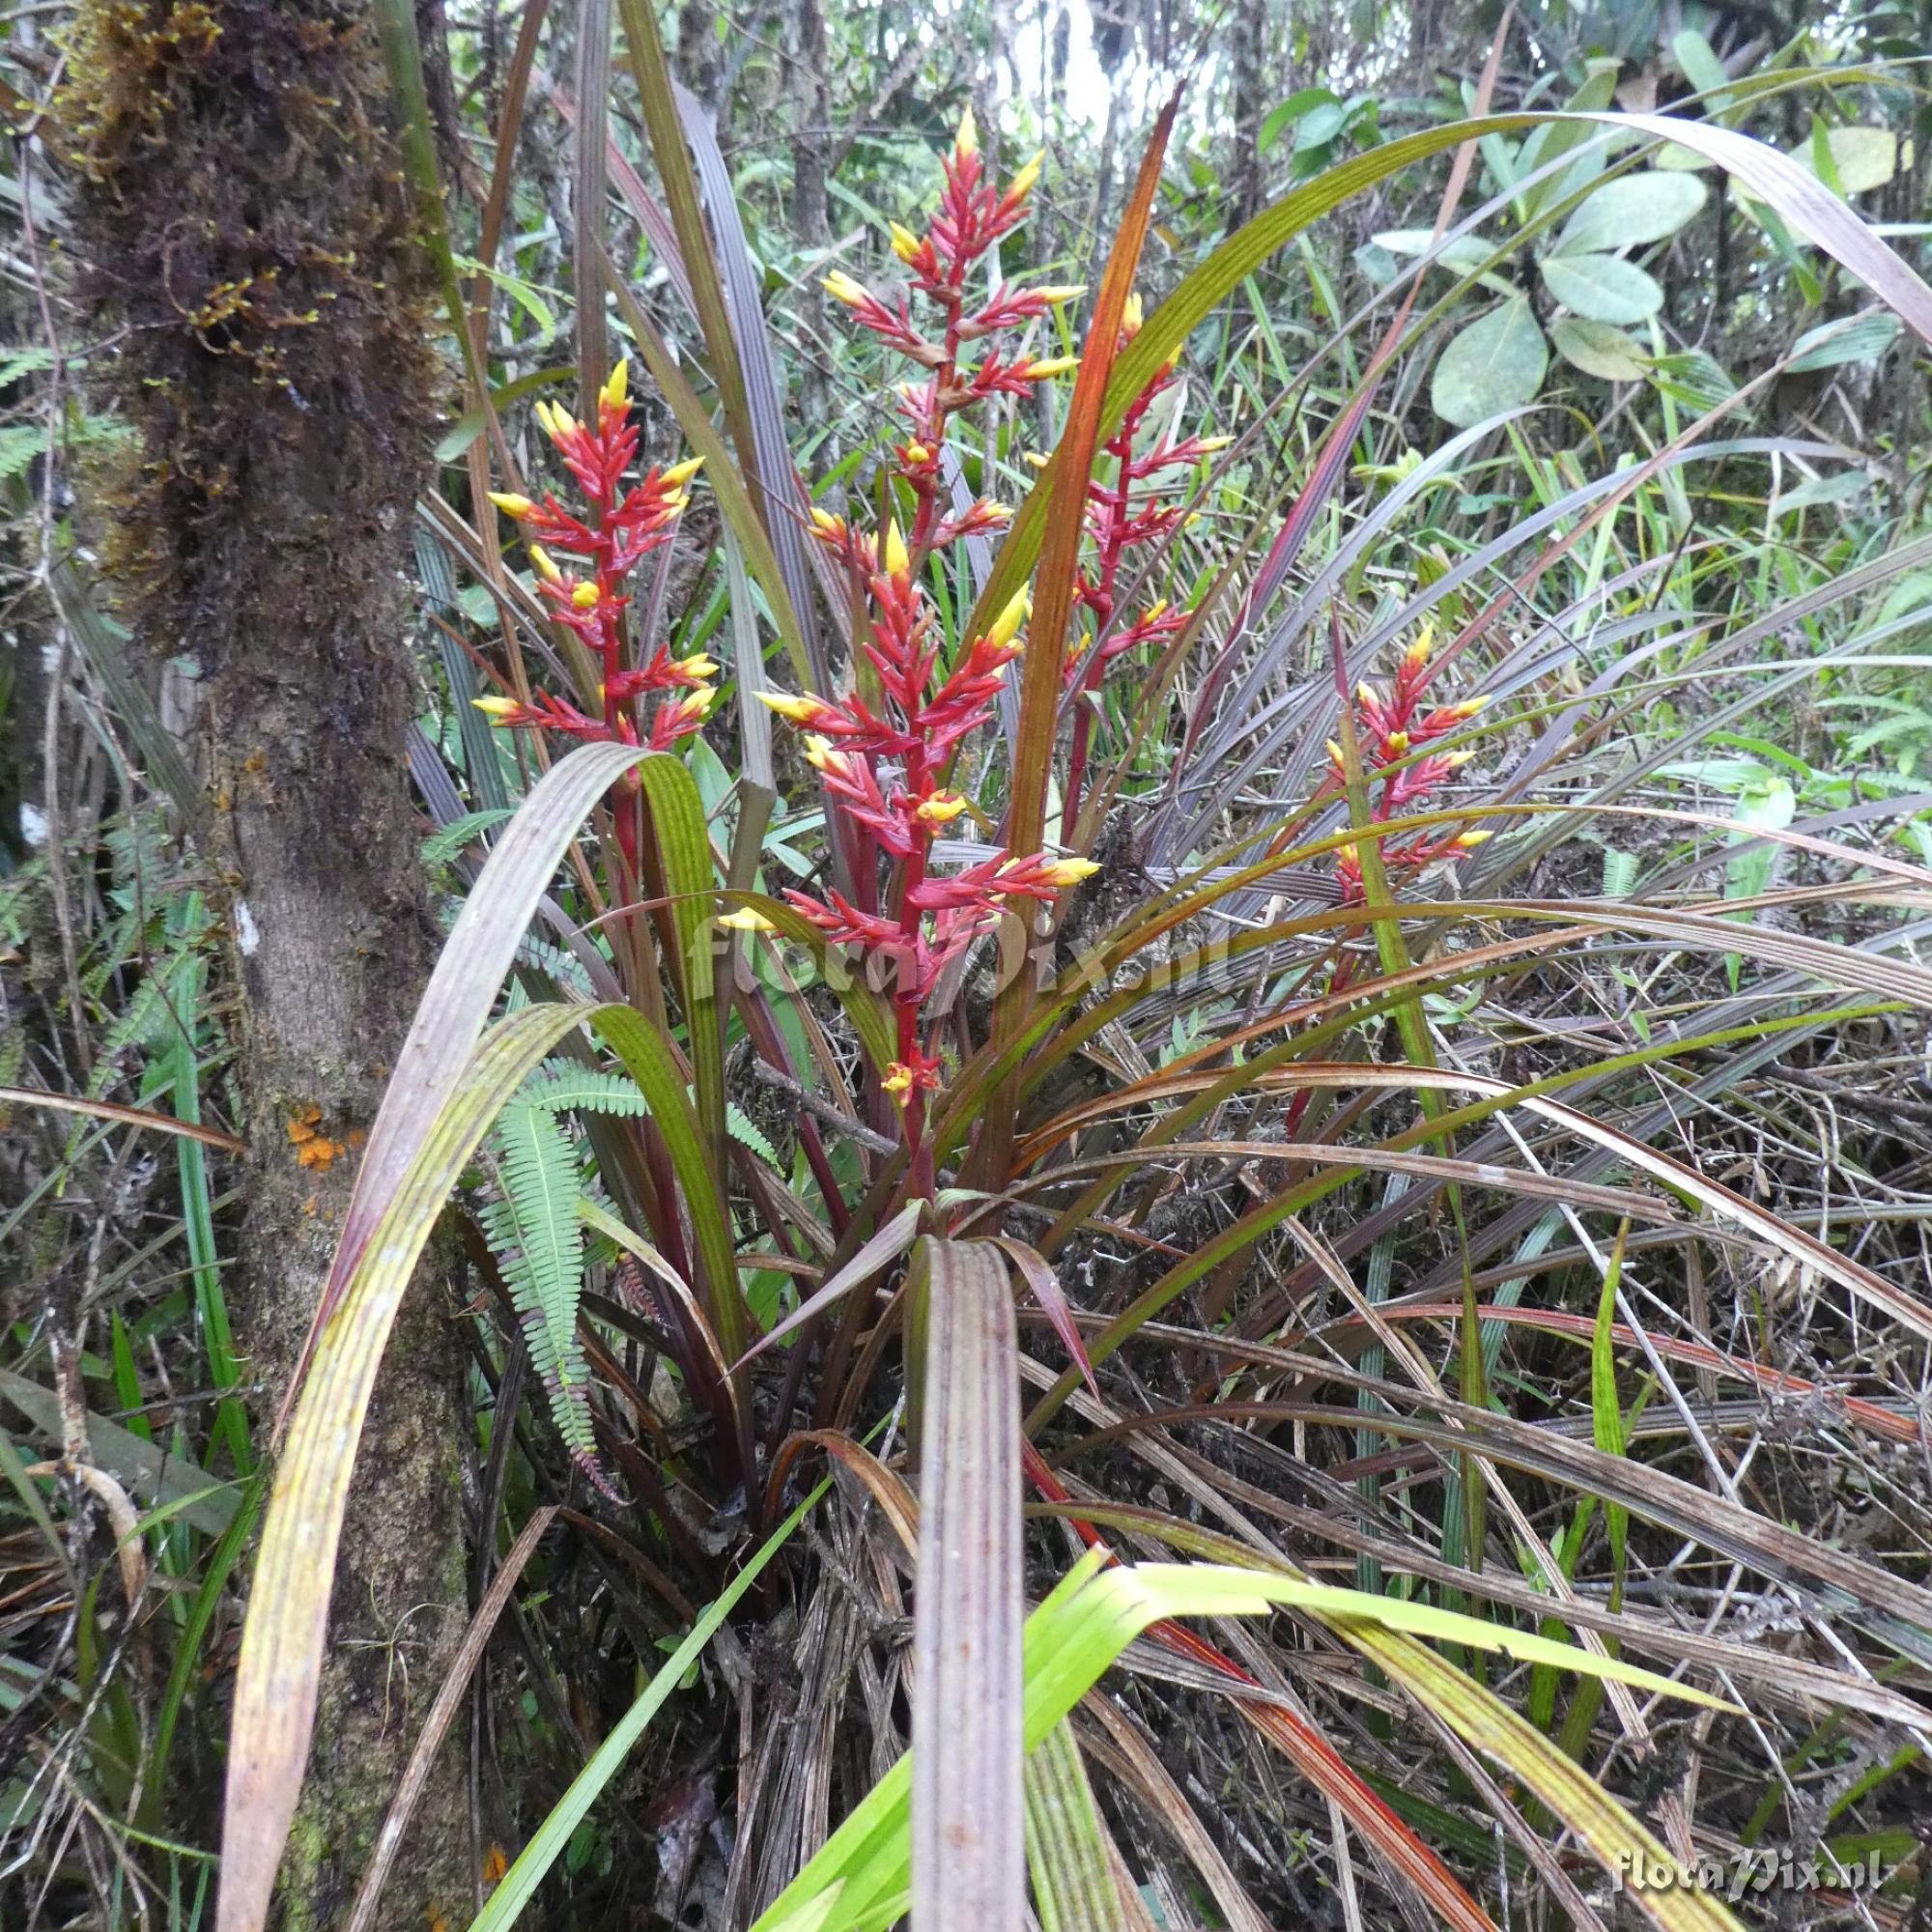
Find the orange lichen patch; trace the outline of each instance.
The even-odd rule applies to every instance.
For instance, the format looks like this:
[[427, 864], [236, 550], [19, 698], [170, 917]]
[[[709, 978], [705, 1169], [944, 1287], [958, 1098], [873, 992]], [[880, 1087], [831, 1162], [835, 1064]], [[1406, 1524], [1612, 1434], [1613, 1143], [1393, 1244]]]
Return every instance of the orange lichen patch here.
[[485, 1883], [493, 1886], [500, 1881], [507, 1869], [508, 1863], [506, 1852], [500, 1844], [494, 1842], [489, 1846], [483, 1861], [482, 1876]]
[[265, 751], [258, 749], [243, 761], [242, 769], [251, 775], [258, 774], [265, 768], [267, 761]]

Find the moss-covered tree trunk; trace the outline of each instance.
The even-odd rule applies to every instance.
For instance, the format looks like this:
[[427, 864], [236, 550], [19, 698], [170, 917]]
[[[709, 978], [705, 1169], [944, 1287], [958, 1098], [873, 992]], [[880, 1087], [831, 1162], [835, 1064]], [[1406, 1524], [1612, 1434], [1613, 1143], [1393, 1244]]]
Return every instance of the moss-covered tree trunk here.
[[[388, 97], [369, 0], [90, 0], [81, 7], [66, 115], [86, 176], [76, 193], [87, 291], [120, 331], [103, 375], [113, 407], [138, 430], [138, 457], [99, 507], [111, 548], [106, 573], [148, 653], [197, 667], [215, 808], [213, 863], [226, 888], [240, 1001], [239, 1064], [249, 1145], [240, 1253], [226, 1279], [237, 1345], [256, 1383], [255, 1444], [263, 1452], [324, 1280], [366, 1127], [432, 961], [435, 939], [417, 859], [404, 752], [414, 697], [403, 581], [414, 497], [425, 481], [434, 364], [427, 351], [423, 262], [389, 128]], [[463, 1421], [459, 1346], [441, 1285], [422, 1281], [406, 1303], [363, 1439], [334, 1595], [317, 1743], [278, 1896], [286, 1926], [340, 1924], [412, 1741], [463, 1625], [465, 1590], [457, 1473]], [[461, 1785], [446, 1751], [387, 1902], [388, 1922], [421, 1927], [427, 1909], [458, 1918], [469, 1910]]]

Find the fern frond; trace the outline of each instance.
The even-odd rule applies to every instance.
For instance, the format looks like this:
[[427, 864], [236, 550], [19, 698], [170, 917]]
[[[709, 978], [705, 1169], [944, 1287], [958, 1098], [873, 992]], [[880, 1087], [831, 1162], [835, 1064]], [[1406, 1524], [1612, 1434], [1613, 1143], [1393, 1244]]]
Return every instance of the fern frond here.
[[[518, 1103], [544, 1108], [554, 1113], [575, 1108], [637, 1119], [647, 1112], [641, 1093], [627, 1076], [586, 1067], [565, 1058], [547, 1059], [519, 1091]], [[727, 1105], [727, 1128], [731, 1136], [776, 1171], [783, 1172], [781, 1161], [769, 1139], [734, 1102]]]
[[633, 1118], [640, 1117], [645, 1111], [641, 1091], [627, 1076], [593, 1069], [564, 1058], [547, 1059], [526, 1082], [517, 1096], [518, 1103], [545, 1109], [554, 1114], [571, 1107]]
[[727, 1103], [727, 1129], [731, 1136], [773, 1169], [782, 1174], [784, 1170], [776, 1151], [769, 1139], [742, 1111], [735, 1103]]
[[505, 1108], [491, 1135], [500, 1194], [482, 1208], [479, 1218], [486, 1239], [500, 1267], [525, 1331], [532, 1361], [547, 1386], [556, 1429], [570, 1454], [606, 1494], [612, 1493], [597, 1463], [588, 1400], [589, 1371], [577, 1337], [577, 1316], [583, 1284], [582, 1234], [575, 1207], [582, 1184], [576, 1151], [568, 1134], [549, 1108], [519, 1099]]

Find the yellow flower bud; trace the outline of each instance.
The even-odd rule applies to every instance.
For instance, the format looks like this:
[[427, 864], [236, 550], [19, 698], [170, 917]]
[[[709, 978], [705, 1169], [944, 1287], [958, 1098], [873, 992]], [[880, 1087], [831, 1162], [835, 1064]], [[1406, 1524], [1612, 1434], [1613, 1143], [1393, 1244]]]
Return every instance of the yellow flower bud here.
[[706, 653], [700, 652], [674, 662], [674, 668], [681, 675], [700, 679], [709, 679], [717, 674], [719, 668], [718, 663]]
[[835, 270], [824, 277], [821, 286], [837, 300], [855, 309], [865, 306], [869, 298], [865, 289], [851, 277], [841, 270]]
[[1359, 701], [1365, 705], [1378, 706], [1380, 702], [1379, 696], [1373, 685], [1363, 680], [1356, 688], [1356, 695]]
[[575, 585], [571, 594], [572, 606], [581, 611], [588, 611], [596, 608], [601, 598], [601, 594], [595, 582], [585, 582]]
[[810, 519], [815, 528], [826, 536], [841, 537], [846, 529], [844, 519], [814, 505], [810, 512]]
[[1127, 296], [1122, 314], [1122, 332], [1130, 339], [1138, 334], [1144, 323], [1144, 305], [1142, 297], [1138, 291], [1133, 291]]
[[1037, 360], [1028, 360], [1024, 373], [1028, 380], [1039, 380], [1070, 373], [1079, 367], [1079, 358], [1068, 355]]
[[488, 499], [504, 514], [515, 520], [521, 521], [528, 516], [534, 507], [531, 499], [519, 494], [491, 492]]
[[697, 455], [661, 471], [660, 482], [669, 490], [679, 491], [693, 478], [703, 466], [705, 458]]
[[1208, 454], [1230, 446], [1234, 440], [1231, 435], [1216, 435], [1200, 440], [1196, 445], [1198, 454]]
[[621, 411], [626, 408], [628, 395], [628, 356], [619, 360], [599, 391], [599, 401], [607, 410]]
[[904, 446], [903, 453], [906, 463], [914, 467], [922, 466], [931, 460], [931, 453], [923, 442], [915, 440]]
[[923, 247], [920, 239], [896, 221], [890, 223], [893, 239], [894, 252], [900, 260], [910, 266], [916, 261]]
[[723, 928], [753, 934], [774, 932], [778, 930], [776, 924], [754, 907], [746, 906], [720, 917], [717, 923]]
[[893, 577], [904, 576], [909, 573], [910, 559], [901, 534], [895, 519], [889, 519], [883, 537], [882, 552], [886, 572]]
[[810, 723], [825, 708], [821, 700], [811, 695], [794, 696], [781, 693], [760, 692], [755, 695], [773, 712], [795, 724]]
[[1342, 747], [1334, 738], [1325, 741], [1327, 751], [1332, 761], [1338, 770], [1346, 769], [1346, 757]]
[[895, 1062], [890, 1065], [882, 1081], [883, 1088], [902, 1105], [912, 1090], [913, 1080], [912, 1068], [902, 1063]]
[[1040, 178], [1043, 166], [1044, 155], [1042, 150], [1037, 152], [1015, 175], [1008, 187], [1007, 199], [1018, 199], [1030, 193]]
[[1046, 455], [1037, 451], [1029, 451], [1024, 453], [1024, 461], [1031, 467], [1037, 470], [1043, 470], [1049, 466], [1050, 458]]
[[915, 812], [921, 821], [930, 826], [942, 826], [955, 819], [966, 810], [967, 802], [961, 794], [939, 791], [921, 802]]
[[1100, 868], [1095, 862], [1082, 858], [1066, 858], [1052, 863], [1042, 868], [1041, 875], [1046, 882], [1058, 888], [1069, 887], [1096, 873]]
[[1010, 646], [1030, 614], [1030, 602], [1027, 591], [1023, 588], [1015, 594], [996, 616], [987, 634], [987, 640], [997, 647], [1004, 648]]
[[1456, 847], [1465, 850], [1474, 848], [1487, 841], [1494, 835], [1489, 830], [1473, 830], [1459, 835], [1453, 841]]
[[1409, 749], [1409, 734], [1406, 731], [1399, 730], [1389, 735], [1386, 746], [1388, 755], [1398, 758], [1404, 756]]
[[962, 156], [977, 155], [980, 149], [976, 121], [970, 104], [962, 116], [955, 137], [955, 153]]
[[516, 701], [503, 696], [493, 695], [471, 699], [472, 706], [490, 718], [494, 724], [500, 724], [520, 708]]
[[1406, 662], [1411, 669], [1418, 668], [1427, 662], [1433, 652], [1435, 644], [1435, 629], [1433, 624], [1426, 624], [1417, 638], [1408, 648], [1406, 654]]
[[1052, 285], [1040, 287], [1032, 293], [1050, 304], [1059, 304], [1075, 299], [1086, 293], [1087, 284], [1071, 285]]
[[561, 574], [554, 562], [540, 545], [532, 544], [527, 547], [532, 564], [538, 575], [544, 582], [554, 584], [561, 582]]

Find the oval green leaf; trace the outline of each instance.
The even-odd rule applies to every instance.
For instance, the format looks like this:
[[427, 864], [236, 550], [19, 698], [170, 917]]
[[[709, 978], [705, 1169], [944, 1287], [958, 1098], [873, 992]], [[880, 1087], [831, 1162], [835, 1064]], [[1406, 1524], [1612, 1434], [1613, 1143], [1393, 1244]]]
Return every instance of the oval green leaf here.
[[1706, 185], [1692, 174], [1648, 170], [1626, 175], [1605, 184], [1576, 211], [1558, 237], [1553, 253], [1570, 256], [1659, 242], [1677, 232], [1700, 211], [1707, 198]]
[[[1897, 136], [1887, 128], [1853, 125], [1826, 129], [1823, 137], [1839, 191], [1847, 198], [1887, 185], [1897, 171], [1899, 156]], [[1814, 137], [1808, 136], [1790, 151], [1790, 159], [1811, 176], [1822, 179]], [[1759, 197], [1741, 181], [1736, 186], [1740, 201], [1756, 202]]]
[[1585, 374], [1609, 382], [1640, 381], [1649, 365], [1640, 349], [1625, 333], [1609, 325], [1574, 316], [1564, 316], [1554, 323], [1549, 333], [1555, 349], [1564, 359]]
[[1620, 326], [1639, 322], [1658, 312], [1662, 303], [1662, 291], [1650, 275], [1633, 264], [1606, 254], [1551, 257], [1539, 265], [1546, 286], [1552, 298], [1574, 313], [1591, 321]]
[[[1892, 179], [1898, 166], [1898, 139], [1892, 130], [1877, 127], [1856, 126], [1829, 129], [1824, 138], [1839, 190], [1848, 197], [1882, 186]], [[1793, 156], [1823, 178], [1812, 143], [1805, 142]]]
[[1896, 317], [1887, 311], [1874, 311], [1855, 318], [1829, 323], [1804, 333], [1793, 346], [1789, 373], [1805, 373], [1841, 365], [1879, 360], [1897, 338], [1902, 328]]
[[1435, 367], [1430, 399], [1436, 414], [1456, 427], [1466, 428], [1534, 399], [1548, 367], [1548, 345], [1525, 298], [1519, 297], [1498, 306], [1462, 330], [1449, 344]]

